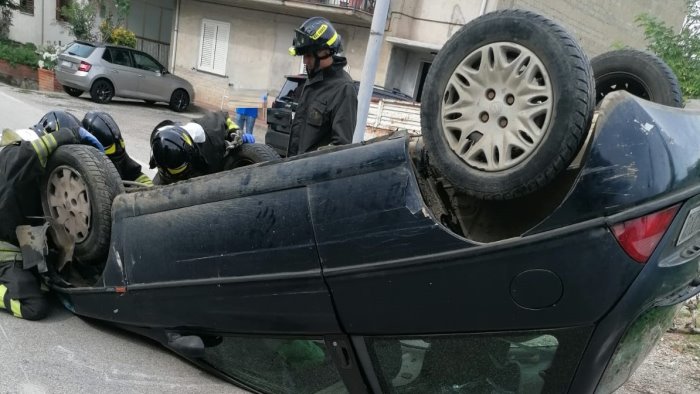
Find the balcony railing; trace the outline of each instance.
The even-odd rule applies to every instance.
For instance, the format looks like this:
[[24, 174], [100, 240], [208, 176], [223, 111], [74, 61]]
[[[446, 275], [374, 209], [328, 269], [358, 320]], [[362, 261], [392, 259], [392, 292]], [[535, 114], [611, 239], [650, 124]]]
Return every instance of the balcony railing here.
[[364, 12], [369, 14], [373, 14], [374, 9], [376, 0], [286, 0], [289, 1], [293, 1], [302, 3], [306, 3], [315, 4], [339, 8], [344, 9], [350, 9], [356, 11]]

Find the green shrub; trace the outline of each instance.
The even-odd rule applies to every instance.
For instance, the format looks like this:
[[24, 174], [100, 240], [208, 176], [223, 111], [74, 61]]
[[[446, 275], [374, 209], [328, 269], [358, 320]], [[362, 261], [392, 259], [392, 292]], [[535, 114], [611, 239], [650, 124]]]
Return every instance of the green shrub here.
[[37, 68], [40, 57], [36, 52], [36, 46], [33, 44], [22, 44], [8, 40], [0, 40], [0, 59], [14, 65], [20, 64], [29, 66], [33, 68]]
[[119, 45], [127, 46], [128, 47], [135, 48], [136, 44], [136, 38], [135, 33], [123, 27], [117, 27], [112, 30], [111, 37], [112, 43]]

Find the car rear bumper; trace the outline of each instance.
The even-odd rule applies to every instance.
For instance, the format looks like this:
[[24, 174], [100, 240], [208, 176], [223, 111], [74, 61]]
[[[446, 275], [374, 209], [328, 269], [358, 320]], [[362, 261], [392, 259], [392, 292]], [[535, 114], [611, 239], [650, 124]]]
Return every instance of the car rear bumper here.
[[78, 71], [64, 71], [60, 66], [56, 68], [55, 73], [57, 79], [62, 85], [82, 90], [89, 90], [92, 82], [88, 72]]

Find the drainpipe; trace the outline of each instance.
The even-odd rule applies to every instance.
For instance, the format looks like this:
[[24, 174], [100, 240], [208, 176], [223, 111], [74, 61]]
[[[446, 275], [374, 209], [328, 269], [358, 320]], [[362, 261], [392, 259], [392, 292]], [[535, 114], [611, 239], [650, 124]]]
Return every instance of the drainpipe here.
[[41, 40], [40, 45], [44, 45], [45, 28], [44, 27], [45, 19], [44, 14], [45, 16], [45, 0], [42, 0], [41, 20]]
[[480, 16], [485, 14], [486, 9], [488, 2], [488, 0], [482, 0], [479, 14]]
[[181, 0], [177, 0], [176, 4], [175, 17], [175, 25], [173, 30], [173, 34], [171, 42], [171, 51], [170, 71], [173, 75], [176, 61], [177, 44], [179, 27], [179, 16], [180, 12]]
[[358, 109], [356, 126], [353, 137], [353, 143], [363, 141], [370, 103], [377, 67], [382, 44], [385, 27], [390, 4], [390, 0], [377, 0], [375, 6], [365, 58], [358, 96]]

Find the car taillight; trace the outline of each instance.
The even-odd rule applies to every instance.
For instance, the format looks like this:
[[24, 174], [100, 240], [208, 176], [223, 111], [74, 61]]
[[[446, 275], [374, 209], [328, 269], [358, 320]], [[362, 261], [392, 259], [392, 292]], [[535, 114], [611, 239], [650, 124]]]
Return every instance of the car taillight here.
[[80, 71], [84, 71], [86, 72], [90, 70], [92, 65], [84, 61], [81, 61], [78, 70]]
[[628, 255], [636, 261], [642, 264], [646, 263], [652, 253], [678, 211], [680, 205], [677, 205], [649, 214], [645, 216], [629, 220], [612, 226], [612, 231], [617, 240]]

